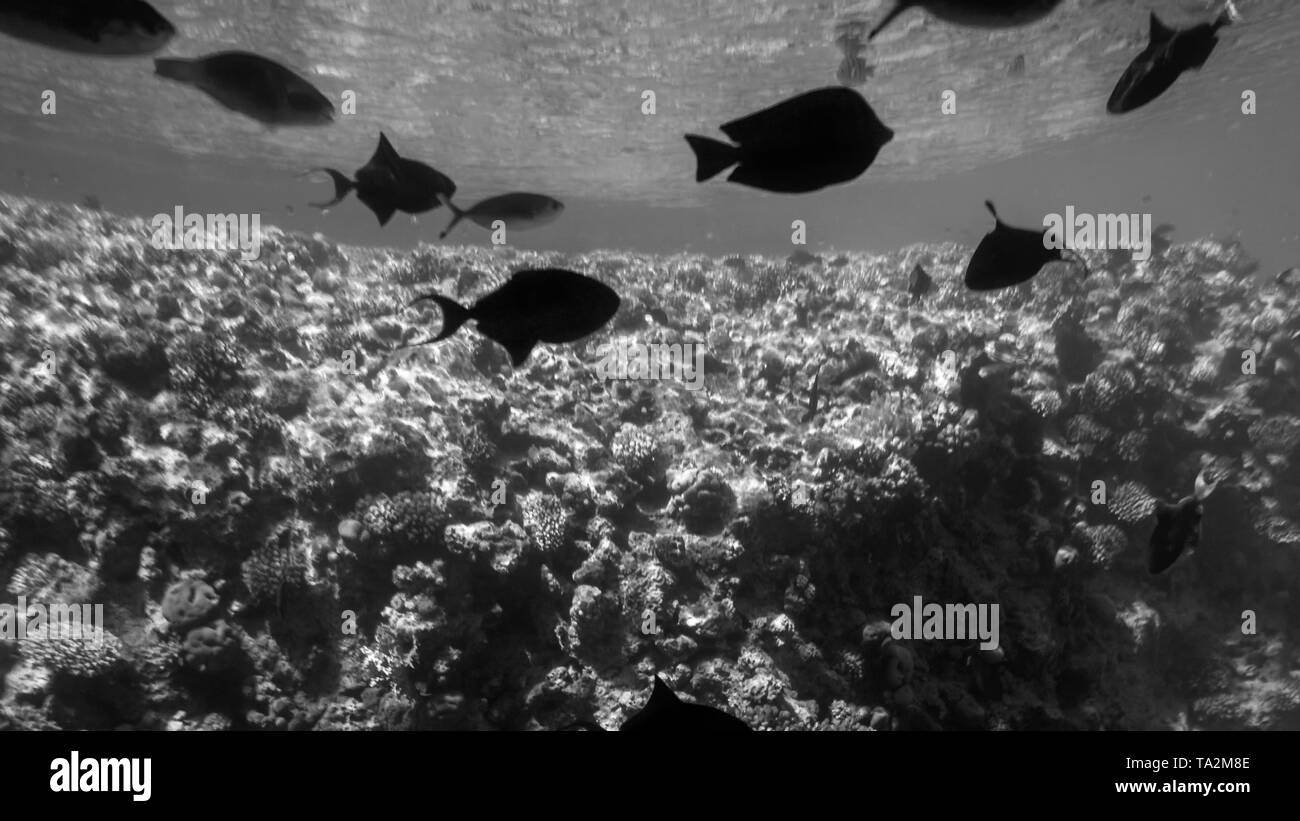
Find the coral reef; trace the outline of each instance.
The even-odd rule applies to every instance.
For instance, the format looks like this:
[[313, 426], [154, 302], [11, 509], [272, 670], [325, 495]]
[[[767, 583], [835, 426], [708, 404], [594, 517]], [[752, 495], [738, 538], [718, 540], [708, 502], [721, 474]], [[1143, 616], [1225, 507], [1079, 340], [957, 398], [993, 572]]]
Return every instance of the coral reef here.
[[[613, 727], [630, 714], [657, 672], [686, 700], [722, 707], [758, 728], [839, 730], [1291, 727], [1300, 724], [1295, 682], [1300, 522], [1300, 387], [1290, 358], [1300, 294], [1258, 284], [1240, 246], [1206, 239], [1174, 246], [1146, 264], [1098, 253], [1087, 281], [1048, 276], [1001, 294], [970, 294], [959, 283], [969, 249], [946, 243], [830, 259], [533, 253], [503, 248], [423, 248], [411, 254], [337, 247], [322, 238], [263, 231], [263, 256], [155, 250], [143, 221], [4, 197], [0, 224], [0, 578], [9, 603], [105, 603], [104, 642], [0, 638], [0, 727], [188, 729], [546, 729], [585, 719]], [[521, 369], [473, 333], [394, 354], [396, 346], [427, 334], [427, 314], [401, 310], [416, 292], [439, 287], [468, 304], [521, 267], [568, 267], [601, 277], [624, 297], [624, 311], [590, 341], [539, 348]], [[919, 595], [927, 601], [999, 603], [1002, 645], [891, 637], [890, 609]], [[700, 391], [672, 379], [600, 382], [592, 366], [594, 344], [700, 343], [707, 353]], [[1201, 469], [1220, 484], [1206, 504], [1201, 546], [1153, 580], [1141, 561], [1156, 502], [1189, 494]], [[906, 299], [907, 276], [921, 264], [936, 282], [923, 302]], [[1259, 611], [1259, 635], [1241, 635], [1242, 607]], [[1247, 349], [1260, 360], [1254, 374], [1241, 367]]]

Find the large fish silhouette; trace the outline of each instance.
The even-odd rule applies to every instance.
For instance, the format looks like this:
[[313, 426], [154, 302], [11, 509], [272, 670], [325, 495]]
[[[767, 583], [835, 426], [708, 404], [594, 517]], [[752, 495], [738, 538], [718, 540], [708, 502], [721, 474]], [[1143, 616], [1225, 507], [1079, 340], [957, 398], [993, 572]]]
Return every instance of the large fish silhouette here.
[[1202, 68], [1218, 43], [1217, 31], [1235, 20], [1235, 11], [1230, 2], [1215, 21], [1182, 30], [1174, 30], [1160, 21], [1153, 11], [1150, 16], [1150, 34], [1148, 46], [1134, 59], [1120, 79], [1107, 103], [1107, 111], [1112, 114], [1127, 113], [1150, 103], [1171, 87], [1181, 74], [1188, 70]]
[[1151, 574], [1158, 574], [1169, 568], [1188, 549], [1198, 547], [1203, 509], [1202, 502], [1213, 492], [1218, 483], [1207, 482], [1203, 473], [1197, 476], [1193, 495], [1185, 497], [1174, 504], [1159, 503], [1155, 511], [1156, 525], [1149, 542], [1148, 569]]
[[1060, 4], [1061, 0], [895, 0], [895, 5], [869, 34], [868, 40], [872, 39], [898, 16], [911, 7], [920, 7], [944, 21], [964, 26], [983, 28], [1002, 28], [1022, 26], [1036, 21], [1046, 16]]
[[[965, 271], [964, 282], [971, 291], [990, 291], [1019, 285], [1033, 278], [1048, 263], [1066, 260], [1061, 249], [1047, 247], [1044, 240], [1046, 231], [1011, 227], [1000, 219], [992, 202], [986, 200], [985, 205], [997, 221], [994, 230], [986, 235], [977, 247]], [[1084, 270], [1085, 278], [1088, 273], [1081, 257], [1074, 255]]]

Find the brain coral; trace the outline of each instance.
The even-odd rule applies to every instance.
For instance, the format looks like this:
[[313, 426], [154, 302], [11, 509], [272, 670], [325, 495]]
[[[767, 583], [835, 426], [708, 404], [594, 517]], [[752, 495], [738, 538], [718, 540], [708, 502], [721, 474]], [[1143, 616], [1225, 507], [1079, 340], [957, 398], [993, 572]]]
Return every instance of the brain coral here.
[[162, 603], [162, 614], [173, 627], [182, 628], [203, 621], [219, 604], [220, 598], [214, 589], [205, 582], [197, 579], [185, 579], [173, 585], [166, 591]]

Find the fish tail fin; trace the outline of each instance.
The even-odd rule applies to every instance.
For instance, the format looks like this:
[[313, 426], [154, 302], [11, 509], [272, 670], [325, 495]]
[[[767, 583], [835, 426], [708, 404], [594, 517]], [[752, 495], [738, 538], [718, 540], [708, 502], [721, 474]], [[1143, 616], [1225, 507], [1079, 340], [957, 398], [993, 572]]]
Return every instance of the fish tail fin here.
[[696, 178], [697, 182], [703, 182], [715, 176], [739, 161], [738, 153], [735, 147], [717, 140], [697, 135], [687, 134], [685, 138], [694, 152], [697, 160], [697, 169]]
[[443, 327], [439, 334], [427, 342], [436, 342], [445, 339], [453, 334], [470, 319], [470, 310], [451, 299], [437, 294], [429, 294], [413, 300], [412, 304], [425, 300], [431, 300], [437, 304], [443, 313]]
[[154, 61], [155, 73], [159, 76], [175, 81], [187, 83], [192, 82], [196, 77], [195, 63], [191, 60], [179, 58], [156, 58]]
[[465, 211], [456, 206], [447, 194], [439, 193], [437, 196], [438, 200], [449, 209], [453, 215], [452, 219], [444, 230], [439, 234], [439, 239], [445, 238], [466, 215]]
[[328, 208], [343, 200], [355, 187], [355, 183], [337, 170], [326, 168], [316, 168], [306, 173], [321, 172], [328, 174], [332, 179], [335, 189], [335, 199], [325, 203], [311, 203], [315, 208]]
[[867, 39], [871, 41], [898, 16], [914, 3], [909, 0], [897, 0], [894, 6], [886, 15], [882, 21], [869, 32]]

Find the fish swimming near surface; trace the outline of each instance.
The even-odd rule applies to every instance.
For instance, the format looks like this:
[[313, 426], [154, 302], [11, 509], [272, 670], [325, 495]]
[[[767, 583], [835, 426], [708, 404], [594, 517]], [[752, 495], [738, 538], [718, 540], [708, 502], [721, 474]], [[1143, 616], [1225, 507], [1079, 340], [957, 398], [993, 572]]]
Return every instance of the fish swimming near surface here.
[[1060, 4], [1062, 0], [895, 0], [894, 6], [868, 36], [869, 40], [873, 39], [898, 16], [912, 7], [921, 7], [937, 18], [958, 25], [981, 28], [1000, 28], [1017, 27], [1038, 21], [1049, 14]]
[[[620, 726], [619, 731], [659, 732], [683, 734], [701, 734], [743, 732], [751, 732], [751, 728], [741, 720], [713, 707], [684, 702], [656, 675], [651, 697], [644, 707]], [[576, 722], [563, 729], [580, 728], [603, 731], [602, 727], [591, 722]]]
[[873, 163], [882, 147], [892, 140], [895, 132], [883, 124], [863, 97], [851, 88], [828, 87], [811, 91], [721, 126], [722, 130], [736, 145], [689, 133], [685, 136], [697, 159], [696, 181], [703, 182], [736, 165], [728, 181], [777, 193], [806, 193], [855, 179]]
[[512, 192], [483, 200], [468, 209], [463, 210], [451, 203], [449, 194], [440, 199], [453, 212], [453, 219], [438, 237], [445, 238], [461, 220], [466, 219], [492, 231], [495, 222], [500, 221], [510, 230], [522, 230], [539, 227], [556, 220], [564, 209], [564, 205], [557, 200], [545, 195], [521, 192]]
[[175, 27], [148, 3], [141, 0], [3, 0], [0, 4], [0, 31], [16, 38], [48, 47], [79, 54], [113, 57], [140, 56], [158, 52], [177, 34]]
[[437, 208], [456, 191], [455, 183], [444, 174], [422, 162], [401, 157], [382, 131], [377, 149], [368, 163], [356, 172], [354, 181], [340, 172], [329, 168], [317, 168], [307, 173], [322, 172], [330, 175], [335, 187], [335, 198], [328, 202], [310, 204], [319, 209], [333, 207], [355, 189], [359, 200], [375, 214], [381, 226], [385, 226], [397, 211], [412, 214], [423, 213]]
[[[986, 206], [995, 219], [996, 225], [993, 231], [985, 235], [976, 249], [965, 271], [964, 282], [971, 291], [991, 291], [1019, 285], [1033, 278], [1049, 262], [1066, 261], [1061, 249], [1045, 247], [1045, 230], [1014, 228], [1001, 221], [992, 202], [986, 201]], [[1084, 276], [1088, 275], [1087, 267], [1076, 253], [1077, 261], [1084, 267]]]
[[1202, 503], [1217, 487], [1217, 483], [1208, 483], [1203, 473], [1197, 476], [1193, 495], [1185, 497], [1174, 504], [1158, 503], [1155, 511], [1156, 525], [1149, 542], [1148, 569], [1151, 574], [1158, 574], [1169, 568], [1189, 548], [1196, 548], [1199, 543], [1203, 510]]
[[443, 311], [443, 328], [435, 338], [406, 347], [413, 347], [440, 341], [452, 335], [469, 320], [475, 320], [480, 333], [505, 347], [515, 368], [521, 366], [539, 342], [558, 344], [573, 342], [592, 334], [609, 322], [619, 308], [620, 299], [612, 289], [595, 279], [563, 269], [539, 269], [518, 271], [503, 285], [468, 308], [438, 293], [418, 297], [412, 304], [431, 299]]
[[1130, 64], [1115, 87], [1107, 103], [1107, 111], [1112, 114], [1128, 113], [1150, 103], [1170, 88], [1185, 71], [1202, 68], [1217, 45], [1219, 29], [1233, 22], [1237, 15], [1230, 1], [1214, 21], [1183, 30], [1175, 30], [1166, 25], [1152, 12], [1150, 16], [1149, 44]]
[[909, 277], [908, 292], [913, 302], [917, 301], [928, 294], [931, 290], [933, 286], [933, 280], [918, 262], [914, 267]]
[[197, 88], [230, 110], [242, 114], [269, 126], [301, 126], [322, 125], [332, 123], [335, 111], [329, 99], [307, 80], [275, 61], [255, 54], [239, 51], [227, 51], [192, 59], [176, 58], [159, 58], [154, 61], [156, 75]]

